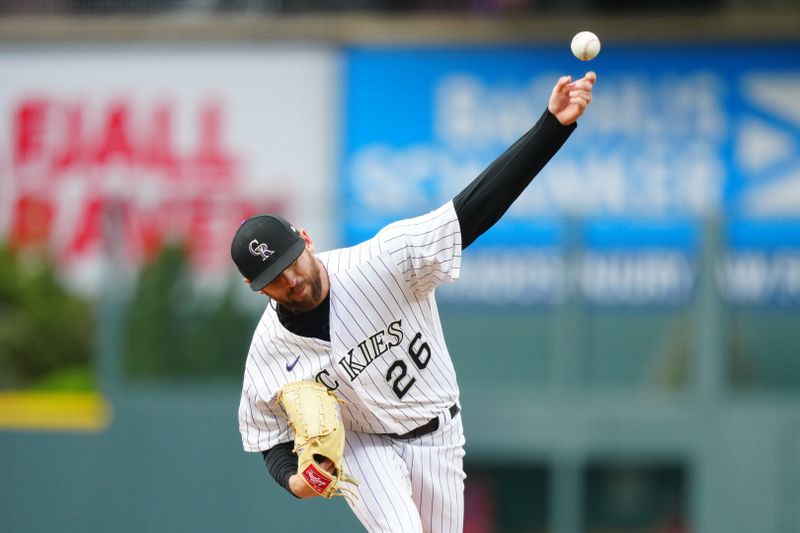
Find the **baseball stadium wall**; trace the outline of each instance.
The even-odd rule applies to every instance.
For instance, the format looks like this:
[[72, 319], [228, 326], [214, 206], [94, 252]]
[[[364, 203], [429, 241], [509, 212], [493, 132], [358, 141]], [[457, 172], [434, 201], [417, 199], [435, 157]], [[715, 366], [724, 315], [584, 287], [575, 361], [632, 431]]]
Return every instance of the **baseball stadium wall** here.
[[[242, 219], [255, 212], [276, 210], [307, 229], [320, 249], [356, 243], [390, 221], [432, 209], [447, 200], [538, 118], [557, 75], [598, 72], [594, 101], [572, 137], [502, 221], [465, 252], [462, 279], [440, 291], [440, 311], [460, 383], [467, 456], [467, 531], [778, 533], [800, 532], [800, 34], [800, 14], [768, 14], [520, 20], [344, 16], [193, 20], [117, 18], [0, 19], [0, 241], [30, 257], [48, 257], [66, 288], [93, 303], [94, 390], [53, 391], [5, 385], [13, 380], [0, 374], [0, 532], [300, 531], [359, 531], [344, 501], [296, 501], [269, 478], [260, 456], [243, 452], [237, 426], [240, 378], [248, 337], [226, 346], [229, 367], [220, 375], [143, 370], [128, 358], [142, 270], [171, 242], [182, 245], [190, 274], [168, 297], [201, 306], [223, 294], [251, 321], [265, 303], [242, 285], [228, 256], [229, 238]], [[571, 56], [568, 39], [582, 29], [592, 29], [604, 40], [600, 56], [586, 64]], [[0, 306], [0, 337], [14, 325]], [[11, 367], [0, 352], [0, 373]]]

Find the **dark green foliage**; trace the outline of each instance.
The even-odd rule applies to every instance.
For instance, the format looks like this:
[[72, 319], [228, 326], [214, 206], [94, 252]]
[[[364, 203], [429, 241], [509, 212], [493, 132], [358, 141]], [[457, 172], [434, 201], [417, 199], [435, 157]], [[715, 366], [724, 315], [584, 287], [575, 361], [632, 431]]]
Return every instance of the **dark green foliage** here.
[[240, 377], [243, 370], [243, 363], [258, 317], [236, 308], [232, 300], [233, 287], [229, 287], [221, 297], [204, 296], [193, 292], [183, 250], [177, 246], [167, 246], [155, 260], [143, 268], [127, 314], [125, 368], [130, 375], [143, 378], [158, 377], [174, 378], [203, 376], [214, 377]]
[[[38, 387], [41, 382], [79, 383], [81, 389], [93, 387], [93, 373], [91, 369], [93, 346], [93, 327], [92, 308], [89, 302], [69, 292], [59, 283], [51, 266], [42, 260], [23, 261], [6, 246], [0, 246], [0, 388], [23, 388]], [[61, 373], [84, 376], [82, 379], [61, 380], [56, 377]], [[65, 388], [75, 388], [74, 384]]]

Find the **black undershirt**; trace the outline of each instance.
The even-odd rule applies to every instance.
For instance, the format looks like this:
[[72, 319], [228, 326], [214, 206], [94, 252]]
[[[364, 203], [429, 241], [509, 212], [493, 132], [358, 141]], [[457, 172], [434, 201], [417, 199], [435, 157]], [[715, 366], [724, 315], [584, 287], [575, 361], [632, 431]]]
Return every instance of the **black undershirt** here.
[[460, 224], [462, 244], [464, 250], [481, 235], [495, 224], [565, 142], [577, 125], [563, 126], [547, 109], [534, 126], [494, 161], [464, 189], [453, 198], [454, 207]]
[[[547, 109], [534, 126], [494, 161], [464, 189], [453, 198], [454, 207], [460, 226], [463, 250], [497, 222], [568, 138], [577, 125], [563, 126]], [[330, 341], [329, 320], [329, 309], [330, 303], [329, 294], [318, 307], [306, 313], [295, 315], [288, 313], [278, 305], [277, 312], [281, 324], [296, 335]], [[273, 478], [290, 493], [288, 480], [297, 470], [297, 456], [292, 451], [293, 443], [284, 443], [262, 452], [268, 470]]]
[[268, 471], [273, 478], [285, 489], [293, 495], [295, 494], [289, 489], [289, 478], [298, 470], [298, 456], [293, 451], [293, 442], [282, 443], [262, 452], [263, 457]]
[[292, 314], [288, 312], [279, 305], [276, 309], [279, 320], [286, 329], [297, 335], [305, 337], [314, 338], [330, 341], [329, 320], [330, 294], [329, 291], [324, 300], [315, 308], [310, 311], [299, 314]]

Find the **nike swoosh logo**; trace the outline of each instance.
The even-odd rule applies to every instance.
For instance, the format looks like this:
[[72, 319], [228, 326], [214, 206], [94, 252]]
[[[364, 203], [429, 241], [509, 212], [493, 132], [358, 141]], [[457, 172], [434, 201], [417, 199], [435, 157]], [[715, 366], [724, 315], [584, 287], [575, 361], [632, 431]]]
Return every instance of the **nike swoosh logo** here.
[[300, 356], [297, 356], [296, 358], [291, 364], [287, 363], [286, 366], [286, 370], [291, 372], [299, 360]]

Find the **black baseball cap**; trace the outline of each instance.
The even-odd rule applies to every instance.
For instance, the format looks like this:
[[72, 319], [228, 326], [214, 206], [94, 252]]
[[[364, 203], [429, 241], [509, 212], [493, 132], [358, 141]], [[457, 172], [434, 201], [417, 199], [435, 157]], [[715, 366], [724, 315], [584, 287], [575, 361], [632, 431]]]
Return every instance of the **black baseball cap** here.
[[259, 291], [271, 282], [300, 256], [305, 247], [306, 243], [297, 230], [285, 219], [277, 215], [266, 214], [252, 217], [242, 222], [233, 239], [231, 247], [231, 255], [241, 274], [250, 281], [250, 288], [254, 291]]

